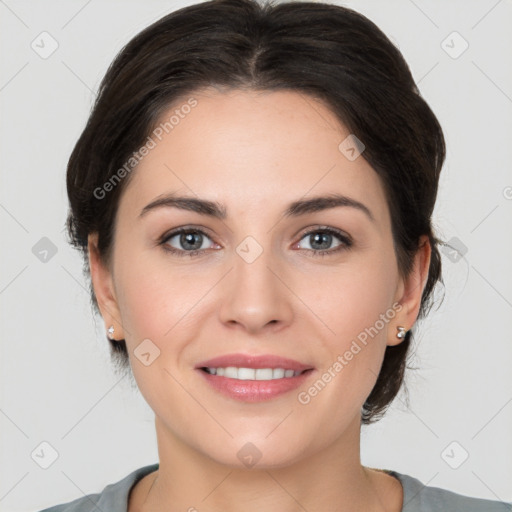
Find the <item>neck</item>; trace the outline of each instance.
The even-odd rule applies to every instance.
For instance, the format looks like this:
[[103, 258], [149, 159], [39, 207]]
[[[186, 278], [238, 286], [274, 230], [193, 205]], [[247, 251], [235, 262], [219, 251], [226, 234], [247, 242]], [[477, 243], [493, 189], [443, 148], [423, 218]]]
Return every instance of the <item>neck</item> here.
[[[153, 479], [141, 508], [142, 512], [152, 512], [163, 509], [195, 512], [207, 509], [212, 512], [235, 512], [243, 506], [244, 512], [267, 511], [292, 512], [316, 510], [357, 511], [401, 511], [401, 499], [397, 494], [398, 480], [392, 491], [390, 481], [395, 479], [362, 466], [360, 462], [360, 424], [355, 422], [337, 441], [324, 449], [284, 467], [244, 468], [222, 465], [184, 443], [172, 433], [156, 418], [156, 426], [160, 464], [159, 469]], [[388, 507], [391, 501], [394, 508]]]

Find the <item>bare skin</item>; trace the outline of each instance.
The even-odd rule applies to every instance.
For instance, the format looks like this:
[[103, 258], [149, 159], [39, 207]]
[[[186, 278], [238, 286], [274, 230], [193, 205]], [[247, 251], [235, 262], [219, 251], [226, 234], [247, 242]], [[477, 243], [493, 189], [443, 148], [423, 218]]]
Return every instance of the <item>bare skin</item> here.
[[[379, 501], [376, 510], [383, 510], [392, 512], [397, 511], [401, 511], [403, 506], [403, 491], [400, 482], [395, 478], [379, 470], [368, 468], [364, 468], [368, 478]], [[143, 478], [133, 487], [129, 499], [128, 512], [139, 512], [146, 509], [145, 504], [149, 493], [152, 489], [158, 476], [158, 471], [154, 471]]]
[[[399, 481], [387, 474], [360, 465], [360, 410], [376, 382], [386, 346], [400, 343], [396, 326], [412, 327], [417, 318], [430, 260], [429, 240], [423, 237], [410, 274], [404, 278], [399, 271], [393, 244], [390, 215], [380, 178], [362, 156], [350, 162], [337, 146], [350, 134], [322, 102], [295, 92], [218, 91], [211, 89], [191, 94], [199, 103], [143, 158], [121, 198], [117, 214], [112, 262], [107, 266], [98, 257], [95, 234], [89, 237], [89, 255], [94, 288], [105, 324], [115, 326], [115, 339], [126, 339], [133, 373], [143, 397], [154, 411], [160, 468], [133, 486], [128, 512], [153, 512], [158, 510], [239, 511], [294, 512], [302, 510], [400, 512], [404, 495]], [[277, 355], [294, 359], [315, 368], [302, 388], [259, 403], [247, 403], [222, 395], [208, 385], [195, 367], [202, 360], [234, 352]], [[219, 202], [227, 209], [224, 220], [172, 207], [155, 208], [140, 216], [141, 210], [156, 198], [169, 192]], [[308, 404], [298, 401], [298, 391], [306, 392], [349, 348], [358, 335], [386, 314], [387, 321]], [[334, 193], [343, 194], [365, 205], [371, 214], [351, 206], [339, 206], [294, 217], [281, 215], [291, 202]], [[204, 231], [200, 252], [191, 257], [179, 234], [159, 243], [178, 226]], [[248, 235], [257, 241], [263, 252], [250, 264], [235, 251]], [[313, 236], [327, 226], [348, 235], [351, 246], [333, 234], [322, 256]], [[145, 338], [159, 349], [159, 356], [146, 367], [133, 353]], [[236, 454], [250, 441], [262, 455], [256, 466], [246, 468]], [[165, 250], [164, 246], [180, 251], [182, 257]]]

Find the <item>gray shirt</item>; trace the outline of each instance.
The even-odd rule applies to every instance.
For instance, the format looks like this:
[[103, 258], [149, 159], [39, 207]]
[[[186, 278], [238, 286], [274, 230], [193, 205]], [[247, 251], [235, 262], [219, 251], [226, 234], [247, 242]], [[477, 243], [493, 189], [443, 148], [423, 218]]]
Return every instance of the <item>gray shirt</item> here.
[[[383, 470], [401, 481], [404, 493], [402, 512], [512, 512], [512, 502], [502, 502], [469, 497], [436, 487], [425, 486], [417, 479], [408, 475], [389, 470]], [[127, 512], [128, 499], [131, 488], [146, 475], [158, 469], [159, 463], [137, 469], [118, 482], [107, 486], [101, 493], [90, 494], [70, 502], [58, 505], [45, 509], [39, 512]]]

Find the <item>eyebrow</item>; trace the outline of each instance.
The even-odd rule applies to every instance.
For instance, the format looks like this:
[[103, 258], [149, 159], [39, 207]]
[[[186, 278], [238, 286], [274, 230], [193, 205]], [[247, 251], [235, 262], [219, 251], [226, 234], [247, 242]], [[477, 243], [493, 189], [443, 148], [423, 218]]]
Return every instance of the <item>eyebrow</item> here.
[[[171, 207], [194, 212], [204, 215], [223, 220], [227, 217], [227, 208], [218, 202], [187, 196], [178, 196], [173, 193], [169, 193], [158, 197], [153, 201], [144, 207], [139, 214], [139, 219], [151, 211], [165, 207]], [[282, 215], [285, 217], [298, 217], [306, 214], [313, 213], [337, 207], [348, 207], [356, 209], [362, 212], [374, 223], [375, 219], [369, 208], [362, 203], [350, 197], [340, 194], [329, 194], [296, 201], [289, 204]]]

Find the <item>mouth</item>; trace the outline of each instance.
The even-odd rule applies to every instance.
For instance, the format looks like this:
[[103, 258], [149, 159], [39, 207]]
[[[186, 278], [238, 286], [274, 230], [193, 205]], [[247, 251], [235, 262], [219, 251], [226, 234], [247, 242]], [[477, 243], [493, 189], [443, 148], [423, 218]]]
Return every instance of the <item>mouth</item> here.
[[266, 381], [282, 379], [296, 377], [304, 373], [312, 370], [313, 369], [308, 369], [301, 371], [297, 371], [287, 368], [251, 368], [227, 366], [229, 367], [202, 367], [200, 369], [209, 374], [239, 380], [247, 380]]
[[315, 369], [311, 366], [293, 360], [272, 355], [264, 355], [254, 356], [242, 354], [230, 354], [199, 363], [195, 368], [202, 376], [210, 388], [234, 400], [248, 402], [258, 402], [271, 399], [289, 392], [301, 385]]

